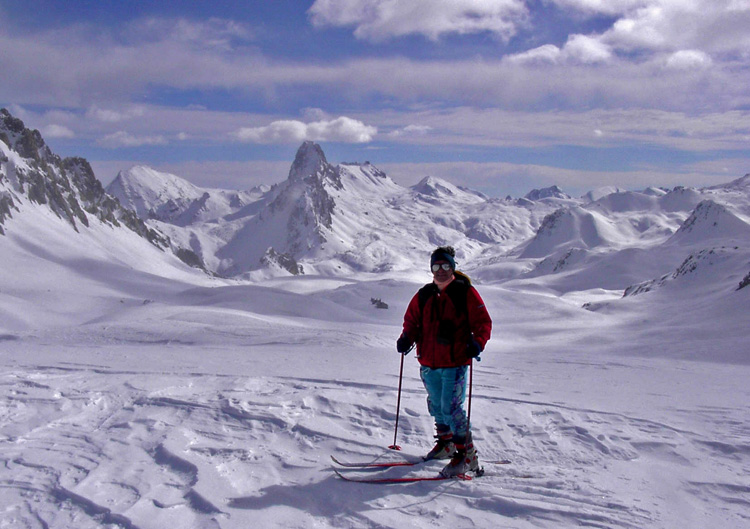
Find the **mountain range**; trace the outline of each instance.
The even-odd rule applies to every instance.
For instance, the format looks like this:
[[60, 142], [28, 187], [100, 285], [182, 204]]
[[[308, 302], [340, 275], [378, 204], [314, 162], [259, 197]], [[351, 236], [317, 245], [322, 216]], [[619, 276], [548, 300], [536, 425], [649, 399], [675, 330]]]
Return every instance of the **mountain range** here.
[[[112, 233], [104, 247], [116, 255], [117, 237], [129, 232], [141, 238], [153, 252], [179, 257], [184, 263], [171, 264], [179, 269], [186, 263], [214, 276], [244, 280], [257, 280], [285, 274], [336, 276], [386, 273], [408, 277], [423, 271], [428, 254], [437, 244], [456, 246], [458, 263], [478, 281], [535, 280], [558, 292], [596, 288], [621, 290], [674, 272], [687, 257], [717, 247], [734, 248], [740, 280], [750, 270], [746, 257], [750, 239], [750, 175], [710, 188], [652, 188], [636, 191], [602, 187], [575, 199], [556, 186], [533, 190], [522, 198], [492, 198], [429, 175], [412, 187], [401, 186], [370, 162], [331, 164], [319, 144], [308, 142], [301, 144], [285, 181], [244, 191], [201, 188], [175, 175], [140, 166], [122, 170], [105, 190], [84, 158], [60, 158], [51, 152], [38, 132], [28, 129], [5, 109], [0, 117], [0, 234], [23, 237], [22, 217], [38, 229], [46, 223], [67, 224], [72, 236], [106, 228]], [[131, 264], [140, 267], [141, 256]]]

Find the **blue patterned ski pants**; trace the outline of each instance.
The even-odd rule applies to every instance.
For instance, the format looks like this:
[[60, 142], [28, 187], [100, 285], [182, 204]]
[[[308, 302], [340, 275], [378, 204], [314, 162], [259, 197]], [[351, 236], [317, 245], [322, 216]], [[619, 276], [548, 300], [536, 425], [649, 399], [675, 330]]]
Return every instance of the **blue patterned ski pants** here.
[[460, 439], [466, 437], [470, 428], [464, 406], [466, 395], [466, 378], [468, 367], [464, 366], [452, 368], [439, 368], [435, 369], [424, 366], [420, 367], [420, 375], [427, 392], [427, 400], [429, 413], [435, 420], [436, 425], [445, 425], [449, 426], [454, 436]]

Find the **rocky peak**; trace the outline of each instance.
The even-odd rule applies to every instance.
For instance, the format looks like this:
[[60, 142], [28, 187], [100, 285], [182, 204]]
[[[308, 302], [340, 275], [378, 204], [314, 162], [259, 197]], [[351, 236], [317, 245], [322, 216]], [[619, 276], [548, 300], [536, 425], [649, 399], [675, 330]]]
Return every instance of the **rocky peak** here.
[[524, 198], [533, 201], [537, 201], [549, 198], [570, 199], [571, 197], [562, 191], [562, 189], [556, 185], [554, 185], [549, 187], [540, 189], [535, 189], [528, 193]]
[[[332, 224], [332, 215], [335, 204], [334, 200], [327, 188], [343, 189], [339, 169], [329, 164], [321, 147], [314, 142], [306, 141], [299, 148], [289, 173], [289, 177], [269, 207], [271, 213], [286, 211], [289, 216], [289, 230], [290, 238], [294, 238], [300, 230], [300, 226], [313, 227], [324, 227], [330, 229]], [[296, 249], [301, 245], [291, 244]]]
[[289, 181], [301, 181], [324, 170], [328, 163], [321, 147], [317, 144], [311, 141], [305, 141], [299, 148], [290, 169], [289, 176]]
[[333, 185], [336, 189], [341, 189], [342, 185], [340, 176], [335, 168], [329, 164], [321, 147], [317, 144], [311, 141], [306, 141], [301, 145], [296, 154], [295, 159], [290, 169], [288, 180], [290, 184], [303, 183], [314, 186], [326, 183]]
[[35, 163], [43, 165], [50, 162], [59, 161], [59, 158], [54, 155], [47, 146], [38, 130], [27, 129], [23, 121], [11, 115], [8, 110], [4, 108], [0, 110], [0, 141], [3, 141], [12, 150], [16, 151], [21, 157], [33, 160]]
[[51, 152], [38, 130], [29, 130], [20, 119], [14, 117], [5, 109], [0, 109], [0, 138], [14, 155], [0, 158], [0, 181], [6, 189], [0, 200], [0, 224], [8, 217], [12, 216], [12, 209], [18, 209], [22, 200], [13, 200], [13, 196], [22, 197], [32, 203], [47, 207], [59, 217], [68, 221], [77, 232], [81, 226], [89, 227], [91, 217], [116, 227], [123, 226], [137, 233], [162, 250], [170, 247], [170, 240], [160, 232], [149, 227], [132, 211], [122, 207], [116, 199], [106, 193], [87, 160], [77, 157], [63, 159]]

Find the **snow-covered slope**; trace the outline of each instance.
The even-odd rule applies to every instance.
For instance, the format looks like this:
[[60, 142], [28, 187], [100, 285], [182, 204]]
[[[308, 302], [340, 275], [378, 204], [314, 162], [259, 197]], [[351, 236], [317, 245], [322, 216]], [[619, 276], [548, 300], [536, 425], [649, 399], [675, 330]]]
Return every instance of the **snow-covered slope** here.
[[622, 235], [617, 232], [617, 228], [599, 213], [578, 207], [559, 209], [545, 218], [533, 239], [526, 245], [521, 254], [520, 258], [537, 258], [573, 248], [584, 249], [591, 249], [603, 246], [611, 247], [620, 245]]
[[247, 206], [258, 201], [269, 188], [263, 187], [255, 188], [249, 191], [233, 191], [200, 188], [173, 174], [160, 172], [145, 166], [135, 166], [125, 171], [121, 171], [113, 181], [106, 188], [107, 193], [118, 199], [123, 206], [133, 210], [143, 219], [153, 219], [181, 226], [203, 221], [210, 221], [220, 217], [225, 217], [238, 212]]
[[[330, 454], [349, 461], [417, 459], [431, 447], [433, 431], [414, 355], [405, 358], [398, 428], [395, 432], [400, 356], [393, 350], [404, 308], [420, 284], [388, 277], [375, 281], [352, 278], [286, 277], [260, 283], [204, 286], [125, 272], [123, 268], [101, 269], [98, 283], [77, 278], [75, 261], [41, 270], [45, 282], [35, 291], [26, 277], [11, 294], [28, 302], [26, 325], [9, 325], [4, 313], [0, 343], [0, 476], [3, 523], [9, 527], [102, 528], [222, 527], [226, 529], [312, 527], [461, 527], [472, 528], [503, 527], [563, 529], [585, 526], [616, 528], [744, 529], [747, 521], [748, 410], [750, 365], [746, 317], [750, 288], [707, 296], [698, 289], [665, 288], [601, 305], [598, 311], [581, 310], [581, 301], [608, 297], [595, 291], [556, 295], [539, 284], [478, 285], [496, 324], [495, 334], [473, 370], [472, 415], [474, 439], [487, 474], [474, 480], [387, 486], [347, 483], [332, 473]], [[55, 322], [39, 316], [38, 302], [69, 295], [75, 284], [77, 297]], [[435, 476], [441, 462], [381, 472], [387, 476]], [[712, 282], [727, 270], [718, 260], [700, 269]], [[373, 296], [390, 303], [392, 310], [378, 310], [371, 304]], [[341, 470], [350, 476], [371, 476], [373, 472]], [[395, 436], [402, 451], [389, 450]], [[8, 283], [1, 277], [4, 305]]]
[[668, 243], [681, 245], [714, 244], [720, 241], [730, 243], [734, 241], [745, 245], [750, 243], [750, 225], [733, 213], [726, 207], [711, 200], [703, 200], [675, 233], [669, 238]]
[[[143, 221], [102, 192], [84, 160], [58, 161], [41, 146], [41, 137], [4, 115], [6, 127], [0, 136], [0, 526], [60, 529], [199, 527], [243, 528], [502, 527], [561, 529], [580, 527], [680, 529], [746, 529], [748, 517], [750, 335], [746, 319], [750, 305], [749, 176], [714, 188], [617, 192], [591, 200], [550, 197], [537, 200], [490, 199], [433, 178], [404, 189], [371, 164], [329, 164], [319, 146], [304, 144], [286, 180], [242, 206], [212, 195], [198, 216], [184, 216], [208, 191], [143, 170], [142, 190], [159, 191], [144, 203], [146, 213], [185, 198], [177, 216]], [[415, 356], [400, 357], [394, 349], [406, 303], [429, 277], [426, 260], [431, 248], [443, 242], [456, 245], [495, 322], [492, 339], [472, 371], [472, 427], [486, 475], [474, 480], [391, 486], [360, 485], [341, 481], [331, 470], [330, 454], [352, 461], [417, 459], [431, 447], [433, 433]], [[198, 249], [215, 270], [237, 266], [238, 277], [220, 280], [178, 262], [156, 228]], [[383, 471], [387, 476], [436, 475], [440, 462]], [[395, 435], [403, 451], [389, 451]], [[373, 299], [387, 303], [389, 310], [376, 309]], [[530, 247], [534, 257], [518, 256]]]
[[[172, 245], [164, 234], [147, 225], [130, 210], [122, 208], [114, 198], [105, 193], [86, 160], [75, 158], [62, 159], [52, 153], [37, 131], [30, 130], [4, 110], [0, 110], [0, 254], [2, 258], [0, 269], [0, 290], [4, 295], [0, 310], [3, 326], [10, 328], [31, 328], [53, 324], [67, 324], [92, 318], [101, 311], [111, 310], [120, 289], [138, 281], [149, 283], [153, 277], [205, 280], [205, 273], [190, 269], [179, 257], [189, 262], [194, 255]], [[92, 303], [91, 296], [79, 296], [82, 287], [98, 293]]]

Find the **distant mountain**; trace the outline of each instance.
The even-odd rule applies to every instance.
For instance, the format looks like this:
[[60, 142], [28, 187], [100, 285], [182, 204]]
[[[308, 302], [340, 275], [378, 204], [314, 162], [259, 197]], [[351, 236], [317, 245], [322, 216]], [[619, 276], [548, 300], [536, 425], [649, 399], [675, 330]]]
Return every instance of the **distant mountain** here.
[[488, 197], [479, 192], [468, 189], [460, 186], [456, 186], [445, 180], [431, 176], [427, 176], [418, 183], [411, 187], [410, 189], [419, 194], [423, 199], [437, 201], [446, 198], [462, 198], [469, 202], [478, 202], [487, 200]]
[[706, 189], [710, 190], [717, 190], [736, 191], [747, 192], [750, 188], [750, 173], [742, 177], [728, 183], [715, 186], [713, 186]]
[[[86, 161], [79, 158], [61, 159], [49, 151], [38, 132], [29, 130], [3, 110], [0, 140], [0, 234], [22, 229], [15, 219], [22, 214], [43, 224], [46, 217], [28, 213], [46, 211], [67, 224], [74, 233], [95, 223], [136, 234], [155, 248], [179, 255], [184, 261], [220, 276], [255, 279], [281, 274], [309, 274], [338, 275], [391, 272], [423, 278], [429, 253], [437, 244], [457, 247], [459, 267], [470, 270], [477, 280], [506, 280], [513, 277], [546, 277], [545, 282], [559, 290], [602, 286], [616, 290], [668, 272], [689, 254], [733, 241], [743, 245], [750, 220], [750, 174], [724, 185], [701, 189], [678, 187], [673, 189], [651, 188], [639, 192], [602, 187], [575, 200], [556, 186], [534, 190], [521, 199], [495, 199], [429, 175], [412, 187], [402, 187], [370, 162], [331, 164], [319, 144], [306, 141], [299, 147], [285, 181], [243, 192], [201, 188], [176, 175], [139, 165], [122, 171], [105, 191]], [[112, 246], [120, 244], [118, 237], [109, 238]]]
[[141, 219], [153, 219], [181, 226], [185, 226], [197, 221], [214, 219], [236, 213], [249, 204], [256, 202], [268, 191], [268, 187], [257, 187], [249, 191], [233, 191], [200, 188], [175, 175], [161, 172], [145, 166], [134, 166], [127, 170], [119, 172], [115, 179], [106, 187], [107, 193], [118, 199], [122, 205], [136, 212]]
[[139, 213], [141, 217], [199, 255], [209, 269], [220, 275], [235, 277], [253, 277], [267, 273], [324, 273], [329, 274], [423, 267], [425, 256], [435, 244], [453, 244], [459, 248], [461, 259], [469, 259], [492, 244], [508, 249], [532, 234], [545, 214], [554, 210], [554, 205], [541, 203], [531, 209], [514, 203], [489, 199], [482, 194], [429, 176], [411, 188], [401, 187], [370, 162], [330, 164], [318, 143], [304, 142], [298, 150], [286, 180], [268, 189], [257, 189], [250, 192], [220, 192], [198, 188], [174, 175], [167, 175], [148, 168], [134, 168], [120, 174], [108, 190]]
[[0, 109], [0, 234], [5, 235], [16, 228], [12, 222], [17, 217], [34, 218], [39, 226], [51, 222], [46, 212], [67, 223], [72, 232], [84, 232], [96, 223], [108, 226], [114, 230], [129, 230], [157, 249], [171, 252], [193, 265], [200, 265], [190, 251], [172, 246], [168, 237], [153, 227], [148, 226], [133, 210], [122, 207], [118, 201], [106, 192], [87, 161], [82, 158], [61, 158], [51, 151], [38, 131], [27, 129], [22, 121], [14, 117], [5, 109]]
[[719, 246], [703, 249], [690, 254], [675, 270], [658, 278], [633, 285], [625, 289], [624, 297], [636, 296], [652, 292], [659, 293], [663, 290], [677, 291], [682, 297], [689, 296], [697, 291], [702, 293], [709, 292], [715, 296], [718, 294], [733, 295], [733, 292], [742, 288], [742, 275], [747, 269], [747, 259], [750, 253], [746, 247]]
[[526, 194], [524, 198], [531, 201], [539, 201], [547, 199], [559, 199], [568, 200], [572, 198], [561, 190], [562, 189], [556, 185], [550, 187], [539, 189], [535, 189]]
[[620, 193], [624, 193], [625, 190], [612, 186], [604, 186], [588, 192], [581, 197], [585, 202], [593, 202], [610, 195]]
[[703, 244], [722, 240], [733, 241], [741, 241], [750, 245], [750, 225], [728, 210], [728, 208], [711, 200], [705, 200], [700, 203], [680, 227], [670, 238], [668, 243], [677, 244]]
[[[299, 147], [286, 180], [270, 188], [236, 192], [200, 189], [174, 175], [159, 174], [148, 168], [135, 168], [120, 174], [109, 190], [140, 213], [142, 218], [200, 256], [208, 269], [222, 276], [253, 277], [279, 273], [340, 274], [394, 270], [420, 270], [430, 249], [439, 244], [452, 244], [459, 249], [458, 261], [464, 266], [482, 267], [510, 256], [528, 260], [543, 260], [536, 273], [570, 273], [624, 250], [657, 248], [675, 234], [698, 204], [709, 197], [721, 203], [743, 204], [734, 190], [740, 183], [708, 191], [681, 187], [670, 190], [653, 188], [640, 192], [602, 187], [575, 200], [556, 186], [534, 190], [521, 199], [495, 199], [429, 175], [410, 188], [401, 187], [370, 162], [331, 164], [318, 144], [306, 142]], [[645, 257], [623, 260], [639, 267], [646, 276], [659, 267]], [[636, 269], [622, 276], [625, 281], [639, 276]], [[495, 273], [484, 271], [480, 275], [490, 279]]]
[[619, 237], [616, 230], [606, 218], [598, 213], [579, 207], [562, 208], [547, 216], [534, 237], [528, 244], [520, 255], [521, 258], [541, 258], [556, 252], [573, 248], [590, 249], [604, 245], [613, 246], [617, 244]]
[[284, 268], [291, 271], [303, 271], [295, 260], [321, 247], [327, 240], [332, 229], [335, 201], [332, 192], [343, 188], [340, 170], [328, 163], [320, 146], [312, 142], [305, 142], [298, 150], [286, 181], [273, 187], [258, 214], [248, 219], [242, 228], [235, 233], [216, 254], [222, 261], [218, 273], [234, 276], [249, 271], [269, 262], [288, 263]]

